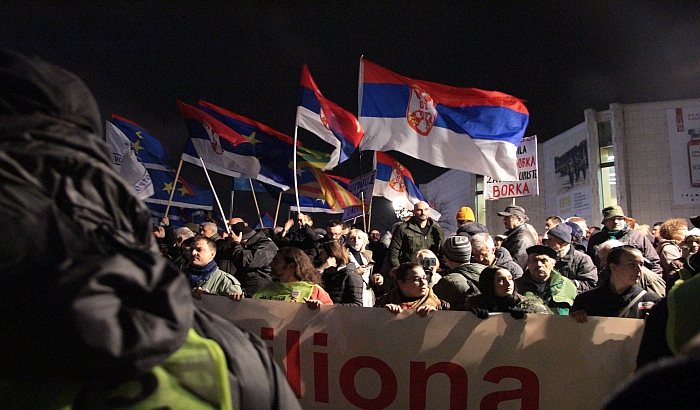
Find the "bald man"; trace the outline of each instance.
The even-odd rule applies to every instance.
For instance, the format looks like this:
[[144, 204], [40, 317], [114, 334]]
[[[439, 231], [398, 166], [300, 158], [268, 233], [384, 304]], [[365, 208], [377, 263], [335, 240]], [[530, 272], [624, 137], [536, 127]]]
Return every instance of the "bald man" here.
[[445, 240], [445, 235], [443, 230], [430, 216], [430, 208], [428, 203], [424, 201], [420, 201], [414, 205], [413, 216], [407, 221], [400, 224], [396, 227], [388, 250], [389, 260], [392, 269], [399, 266], [401, 263], [411, 261], [412, 256], [419, 250], [424, 249], [429, 249], [442, 260], [442, 251], [441, 247]]

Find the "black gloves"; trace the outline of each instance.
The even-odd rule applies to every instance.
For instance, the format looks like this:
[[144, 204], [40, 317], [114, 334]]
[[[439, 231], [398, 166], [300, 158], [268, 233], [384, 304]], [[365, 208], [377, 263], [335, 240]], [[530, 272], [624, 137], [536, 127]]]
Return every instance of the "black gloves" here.
[[485, 319], [489, 317], [489, 312], [487, 309], [473, 308], [472, 307], [471, 312], [474, 313], [478, 318], [483, 319]]
[[523, 319], [525, 316], [526, 311], [520, 308], [510, 308], [509, 311], [512, 318], [517, 319]]

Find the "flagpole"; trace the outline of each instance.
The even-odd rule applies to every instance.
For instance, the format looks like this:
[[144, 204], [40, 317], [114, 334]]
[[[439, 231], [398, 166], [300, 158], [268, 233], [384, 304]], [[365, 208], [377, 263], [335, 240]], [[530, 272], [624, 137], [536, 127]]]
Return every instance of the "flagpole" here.
[[299, 119], [298, 121], [299, 115], [299, 106], [297, 106], [297, 110], [295, 122], [294, 136], [293, 157], [293, 164], [295, 196], [297, 208], [297, 213], [301, 212], [300, 211], [300, 204], [298, 190], [297, 165], [297, 151], [298, 133]]
[[277, 225], [277, 221], [280, 207], [282, 194], [283, 191], [280, 191], [278, 198], [278, 200], [275, 215], [273, 230]]
[[[229, 214], [229, 218], [230, 220], [233, 216], [234, 204], [234, 195], [235, 191], [232, 186], [231, 193], [230, 201]], [[235, 181], [235, 177], [233, 177], [234, 179]]]
[[[215, 189], [209, 175], [204, 162], [201, 156], [198, 156], [205, 174], [211, 188], [219, 209], [221, 217], [225, 218], [221, 204]], [[228, 223], [225, 223], [226, 230], [229, 235], [231, 232], [230, 228]]]
[[175, 190], [176, 185], [179, 178], [180, 173], [183, 162], [183, 160], [181, 159], [178, 166], [170, 195], [166, 208], [165, 212], [165, 216], [169, 215], [169, 210], [171, 205]]
[[249, 178], [249, 182], [251, 189], [256, 208], [258, 214], [261, 227], [262, 228], [264, 228], [264, 226], [260, 211], [259, 206], [255, 192], [255, 190], [251, 178]]

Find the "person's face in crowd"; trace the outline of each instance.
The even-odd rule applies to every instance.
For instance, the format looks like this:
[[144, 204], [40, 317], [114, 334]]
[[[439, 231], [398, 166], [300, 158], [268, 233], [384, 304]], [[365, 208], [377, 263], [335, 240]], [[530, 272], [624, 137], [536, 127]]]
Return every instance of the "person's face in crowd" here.
[[616, 283], [617, 283], [626, 287], [636, 284], [641, 274], [644, 261], [643, 255], [639, 252], [628, 252], [623, 254], [620, 259], [620, 263], [618, 264], [611, 263], [609, 266], [611, 271], [611, 279], [614, 275]]
[[200, 225], [199, 228], [199, 233], [203, 236], [207, 237], [211, 237], [215, 234], [217, 233], [217, 229], [209, 225]]
[[483, 265], [490, 266], [495, 258], [495, 247], [491, 248], [487, 246], [485, 246], [479, 249], [473, 249], [472, 256], [475, 262]]
[[339, 241], [342, 237], [342, 225], [336, 225], [338, 226], [330, 227], [327, 230], [330, 239]]
[[598, 257], [600, 260], [600, 264], [599, 268], [602, 268], [607, 266], [607, 257], [611, 249], [612, 248], [605, 248], [601, 247], [597, 252]]
[[687, 244], [689, 251], [692, 254], [697, 253], [700, 248], [700, 243], [697, 241], [693, 241], [688, 241]]
[[426, 221], [428, 220], [430, 212], [430, 208], [428, 204], [426, 202], [422, 201], [417, 203], [414, 207], [413, 215], [414, 215], [417, 220], [421, 222]]
[[559, 223], [552, 219], [547, 219], [545, 225], [545, 231], [547, 231], [558, 225], [558, 224]]
[[566, 247], [569, 244], [564, 241], [552, 235], [548, 235], [548, 237], [546, 241], [546, 245], [551, 248], [558, 251]]
[[298, 216], [297, 214], [296, 221], [297, 227], [301, 229], [306, 222], [306, 219], [304, 215], [303, 214], [299, 214]]
[[514, 215], [510, 215], [512, 216], [504, 216], [503, 219], [503, 223], [506, 230], [510, 230], [515, 228], [520, 225], [522, 220], [518, 217]]
[[506, 269], [498, 269], [494, 277], [494, 292], [495, 296], [500, 297], [504, 297], [513, 295], [514, 289], [514, 282], [511, 273]]
[[294, 263], [286, 263], [285, 259], [283, 254], [278, 252], [273, 258], [270, 264], [271, 272], [271, 276], [279, 279], [283, 282], [288, 281], [285, 279], [289, 278], [290, 272], [293, 277], [295, 268]]
[[356, 250], [360, 250], [366, 245], [364, 240], [365, 239], [357, 235], [350, 235], [350, 236], [346, 238], [347, 244], [352, 248]]
[[532, 279], [536, 282], [540, 283], [545, 282], [550, 278], [552, 269], [553, 269], [555, 263], [554, 259], [550, 258], [549, 256], [545, 255], [530, 254], [528, 257], [528, 269], [531, 275]]
[[626, 222], [626, 219], [622, 216], [616, 216], [618, 217], [614, 217], [606, 219], [603, 223], [606, 228], [611, 231], [618, 231], [623, 229]]
[[369, 235], [369, 240], [372, 242], [379, 242], [381, 238], [381, 235], [379, 231], [377, 230], [372, 230]]
[[194, 242], [190, 250], [190, 264], [201, 267], [205, 266], [211, 262], [214, 258], [216, 251], [210, 249], [206, 241], [199, 240]]
[[657, 225], [652, 228], [652, 232], [654, 239], [661, 239], [660, 235], [661, 225]]
[[419, 267], [415, 267], [408, 275], [405, 281], [400, 280], [397, 282], [400, 289], [403, 294], [408, 297], [412, 297], [412, 298], [425, 296], [428, 292], [429, 287], [428, 284], [428, 277], [424, 271]]

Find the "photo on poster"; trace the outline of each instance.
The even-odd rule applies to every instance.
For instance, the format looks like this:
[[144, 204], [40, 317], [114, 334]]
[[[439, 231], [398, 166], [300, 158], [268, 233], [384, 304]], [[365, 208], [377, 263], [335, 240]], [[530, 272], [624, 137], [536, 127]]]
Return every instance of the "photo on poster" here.
[[689, 108], [667, 109], [667, 117], [669, 144], [671, 159], [671, 171], [673, 190], [673, 201], [675, 205], [692, 205], [700, 203], [700, 107], [693, 107]]
[[557, 190], [557, 194], [561, 195], [590, 184], [587, 140], [584, 139], [580, 141], [576, 141], [573, 145], [563, 145], [571, 147], [561, 155], [555, 156], [554, 160]]

